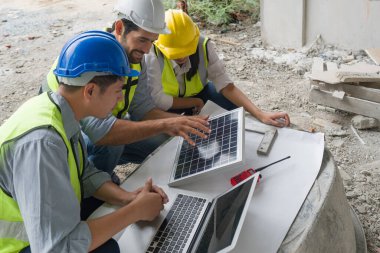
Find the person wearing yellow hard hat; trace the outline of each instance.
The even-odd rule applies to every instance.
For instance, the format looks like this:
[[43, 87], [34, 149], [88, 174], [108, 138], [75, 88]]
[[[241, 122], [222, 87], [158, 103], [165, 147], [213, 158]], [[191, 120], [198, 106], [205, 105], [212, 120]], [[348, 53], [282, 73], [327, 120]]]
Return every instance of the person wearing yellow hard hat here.
[[231, 110], [241, 106], [252, 115], [264, 123], [280, 127], [287, 126], [291, 123], [288, 114], [284, 112], [265, 112], [256, 107], [242, 91], [237, 87], [233, 83], [226, 73], [222, 62], [218, 57], [213, 45], [208, 38], [201, 35], [198, 27], [186, 13], [181, 10], [168, 10], [165, 14], [165, 21], [171, 32], [170, 34], [160, 34], [158, 38], [150, 52], [146, 57], [148, 68], [148, 83], [152, 97], [158, 107], [164, 110], [180, 113], [193, 114], [199, 113], [207, 100], [210, 100], [227, 110]]

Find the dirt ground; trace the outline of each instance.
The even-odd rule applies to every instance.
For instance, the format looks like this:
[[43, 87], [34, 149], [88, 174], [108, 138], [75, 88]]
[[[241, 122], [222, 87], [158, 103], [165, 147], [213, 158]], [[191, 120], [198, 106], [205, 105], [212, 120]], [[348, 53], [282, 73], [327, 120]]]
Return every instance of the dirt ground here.
[[[352, 114], [310, 103], [308, 97], [309, 81], [305, 76], [310, 69], [312, 57], [317, 56], [339, 63], [349, 60], [355, 61], [369, 61], [362, 51], [353, 52], [338, 49], [328, 45], [316, 44], [307, 50], [293, 51], [263, 48], [260, 37], [260, 26], [247, 23], [230, 25], [222, 28], [205, 28], [201, 30], [215, 40], [220, 57], [224, 59], [227, 71], [236, 83], [260, 108], [270, 111], [288, 111], [294, 128], [306, 130], [314, 129], [326, 133], [326, 146], [332, 153], [343, 179], [348, 200], [359, 216], [366, 234], [369, 252], [380, 253], [380, 133], [378, 128], [367, 130], [356, 130], [365, 144], [358, 139], [351, 128]], [[0, 18], [0, 123], [7, 119], [23, 101], [37, 94], [40, 85], [65, 41], [77, 33], [92, 29], [102, 29], [113, 21], [114, 15], [112, 13], [113, 1], [97, 0], [88, 1], [32, 0], [1, 0]]]

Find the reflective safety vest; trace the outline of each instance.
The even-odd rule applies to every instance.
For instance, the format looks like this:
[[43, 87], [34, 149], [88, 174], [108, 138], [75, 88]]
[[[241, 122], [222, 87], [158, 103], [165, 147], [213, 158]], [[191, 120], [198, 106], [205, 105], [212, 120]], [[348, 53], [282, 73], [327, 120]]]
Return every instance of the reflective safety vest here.
[[190, 81], [187, 80], [186, 75], [184, 75], [185, 92], [182, 96], [180, 93], [179, 84], [170, 61], [170, 60], [165, 57], [159, 49], [159, 48], [155, 46], [155, 51], [160, 67], [162, 74], [162, 85], [164, 93], [173, 97], [190, 97], [196, 95], [202, 91], [204, 87], [208, 82], [207, 77], [208, 58], [207, 51], [207, 44], [209, 40], [207, 37], [200, 36], [198, 44], [199, 58], [198, 70], [196, 74], [192, 77]]
[[[124, 100], [119, 101], [112, 112], [113, 115], [118, 118], [124, 118], [128, 112], [131, 102], [135, 93], [136, 88], [138, 83], [138, 76], [136, 77], [126, 77], [123, 89]], [[47, 87], [43, 86], [42, 91], [48, 91], [46, 90], [57, 91], [59, 84], [58, 80], [53, 71], [56, 67], [59, 58], [57, 58], [50, 70], [47, 76]], [[141, 64], [140, 63], [136, 64], [131, 64], [131, 68], [140, 72], [141, 72]]]
[[[131, 77], [125, 78], [126, 80], [123, 86], [123, 90], [124, 100], [118, 102], [115, 108], [113, 109], [112, 114], [118, 118], [124, 118], [128, 111], [132, 100], [136, 90], [138, 82], [138, 76], [134, 77]], [[131, 68], [140, 72], [141, 72], [141, 64], [139, 63], [137, 64], [131, 64]]]
[[[15, 141], [33, 130], [44, 128], [53, 128], [61, 137], [67, 148], [67, 158], [70, 171], [70, 179], [72, 187], [80, 203], [83, 194], [80, 179], [82, 175], [85, 155], [84, 156], [82, 144], [78, 143], [77, 151], [79, 158], [74, 151], [74, 144], [67, 137], [64, 128], [59, 107], [53, 101], [48, 93], [44, 93], [29, 100], [20, 107], [0, 128], [0, 159], [4, 159], [5, 144]], [[18, 252], [29, 245], [28, 238], [17, 202], [12, 197], [5, 189], [0, 188], [0, 253], [9, 253]], [[1, 166], [6, 161], [0, 161]]]

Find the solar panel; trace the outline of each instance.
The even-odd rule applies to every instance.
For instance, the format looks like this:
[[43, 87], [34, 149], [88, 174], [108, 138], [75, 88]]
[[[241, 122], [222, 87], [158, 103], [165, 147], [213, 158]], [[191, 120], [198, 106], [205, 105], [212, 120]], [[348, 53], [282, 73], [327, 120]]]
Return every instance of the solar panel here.
[[194, 135], [190, 135], [190, 137], [197, 145], [192, 146], [182, 139], [178, 145], [175, 162], [174, 163], [173, 172], [169, 181], [169, 185], [173, 186], [194, 178], [194, 176], [207, 173], [215, 170], [219, 168], [224, 168], [231, 165], [235, 165], [243, 161], [243, 154], [242, 149], [243, 145], [244, 121], [242, 108], [238, 108], [238, 109], [224, 113], [214, 117], [209, 120], [211, 132], [206, 140]]

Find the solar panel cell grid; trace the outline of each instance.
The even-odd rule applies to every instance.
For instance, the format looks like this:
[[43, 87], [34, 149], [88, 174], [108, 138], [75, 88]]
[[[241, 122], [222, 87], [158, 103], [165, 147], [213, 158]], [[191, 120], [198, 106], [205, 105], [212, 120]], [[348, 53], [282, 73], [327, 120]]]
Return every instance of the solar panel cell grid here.
[[187, 142], [183, 142], [178, 160], [174, 178], [177, 179], [217, 167], [219, 167], [237, 160], [238, 118], [238, 111], [210, 120], [210, 126], [211, 132], [206, 140], [194, 135], [190, 135], [190, 138], [197, 144], [194, 146], [190, 146]]

